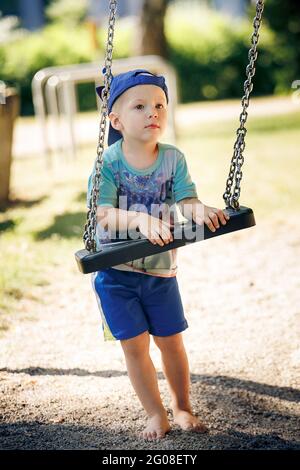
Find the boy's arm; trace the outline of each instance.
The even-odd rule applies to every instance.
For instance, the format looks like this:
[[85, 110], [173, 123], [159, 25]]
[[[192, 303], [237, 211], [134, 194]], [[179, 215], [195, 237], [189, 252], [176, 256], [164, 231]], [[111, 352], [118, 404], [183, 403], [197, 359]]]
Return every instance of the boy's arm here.
[[177, 202], [177, 204], [179, 207], [180, 211], [183, 216], [189, 220], [192, 220], [193, 208], [194, 205], [198, 203], [201, 204], [202, 204], [200, 200], [196, 197], [191, 197], [193, 198], [185, 198]]
[[211, 231], [215, 232], [216, 229], [219, 228], [219, 220], [224, 226], [229, 218], [230, 218], [226, 211], [223, 211], [214, 207], [207, 206], [201, 202], [198, 198], [186, 198], [179, 201], [178, 204], [181, 212], [183, 216], [189, 220], [192, 220], [201, 226], [204, 222]]
[[135, 211], [128, 211], [121, 209], [112, 207], [100, 206], [97, 209], [97, 221], [104, 229], [108, 229], [114, 231], [126, 231], [127, 229], [131, 229], [136, 230], [138, 227], [139, 218], [138, 220], [139, 212]]
[[114, 231], [138, 230], [154, 244], [158, 244], [161, 246], [173, 240], [173, 239], [170, 229], [170, 224], [166, 221], [151, 216], [147, 213], [135, 211], [128, 211], [112, 207], [99, 206], [97, 209], [97, 221], [106, 229]]
[[[138, 230], [154, 244], [158, 244], [162, 246], [172, 240], [172, 235], [170, 231], [170, 224], [147, 214], [142, 212], [122, 210], [117, 207], [118, 203], [118, 194], [116, 182], [111, 168], [106, 163], [105, 159], [102, 169], [99, 191], [100, 195], [98, 201], [97, 213], [96, 214], [97, 221], [103, 228], [114, 232], [119, 231], [121, 232], [129, 230], [137, 231]], [[89, 206], [93, 180], [93, 174], [89, 177], [88, 188], [87, 201]]]

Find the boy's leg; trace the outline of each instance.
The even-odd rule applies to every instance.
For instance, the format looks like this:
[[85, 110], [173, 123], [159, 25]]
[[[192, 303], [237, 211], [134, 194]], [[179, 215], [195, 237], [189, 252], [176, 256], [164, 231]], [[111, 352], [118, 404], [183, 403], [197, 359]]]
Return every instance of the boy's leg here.
[[183, 342], [181, 333], [170, 336], [163, 337], [153, 336], [154, 341], [161, 351], [162, 363], [163, 371], [168, 383], [171, 395], [171, 406], [173, 410], [174, 422], [179, 425], [185, 430], [190, 430], [198, 432], [207, 432], [207, 427], [199, 421], [197, 417], [193, 415], [190, 400], [190, 379], [188, 359]]
[[124, 352], [128, 375], [137, 395], [149, 418], [148, 424], [141, 435], [145, 438], [149, 440], [161, 438], [170, 430], [170, 426], [167, 417], [166, 411], [162, 403], [158, 386], [156, 370], [149, 354], [150, 337], [148, 331], [130, 339], [120, 341]]

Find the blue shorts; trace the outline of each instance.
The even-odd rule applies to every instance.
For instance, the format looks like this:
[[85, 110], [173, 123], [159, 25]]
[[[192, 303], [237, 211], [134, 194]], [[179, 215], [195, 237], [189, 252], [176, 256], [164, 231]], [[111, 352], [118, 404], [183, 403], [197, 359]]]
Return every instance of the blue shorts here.
[[132, 338], [146, 331], [155, 336], [169, 336], [184, 331], [188, 326], [184, 313], [176, 277], [166, 278], [109, 268], [92, 274], [92, 282], [100, 310], [105, 340], [122, 340]]

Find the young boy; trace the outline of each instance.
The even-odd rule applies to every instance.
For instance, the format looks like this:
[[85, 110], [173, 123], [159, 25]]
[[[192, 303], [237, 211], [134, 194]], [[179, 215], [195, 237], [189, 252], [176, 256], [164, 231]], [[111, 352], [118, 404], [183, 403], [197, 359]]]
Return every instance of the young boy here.
[[[159, 139], [166, 127], [168, 92], [164, 77], [154, 75], [146, 70], [138, 69], [114, 77], [111, 84], [108, 108], [110, 123], [108, 141], [109, 146], [103, 154], [103, 164], [97, 213], [97, 248], [111, 240], [113, 231], [137, 230], [155, 244], [164, 245], [172, 241], [171, 227], [176, 220], [176, 211], [172, 214], [169, 210], [177, 204], [186, 218], [192, 219], [198, 224], [205, 224], [214, 232], [219, 226], [219, 222], [225, 224], [229, 216], [221, 210], [202, 204], [198, 199], [195, 186], [190, 177], [184, 156], [175, 146], [159, 143]], [[186, 431], [206, 432], [208, 428], [193, 415], [189, 396], [190, 382], [188, 361], [181, 334], [188, 326], [184, 314], [176, 277], [176, 250], [170, 250], [163, 253], [147, 257], [97, 272], [93, 276], [93, 285], [101, 314], [105, 339], [120, 340], [125, 357], [128, 374], [135, 391], [148, 416], [148, 422], [142, 434], [144, 440], [162, 439], [171, 428], [160, 396], [155, 368], [149, 354], [150, 333], [161, 352], [163, 371], [169, 385], [174, 422]], [[91, 191], [92, 175], [89, 180], [88, 199]], [[97, 91], [101, 97], [101, 87]]]

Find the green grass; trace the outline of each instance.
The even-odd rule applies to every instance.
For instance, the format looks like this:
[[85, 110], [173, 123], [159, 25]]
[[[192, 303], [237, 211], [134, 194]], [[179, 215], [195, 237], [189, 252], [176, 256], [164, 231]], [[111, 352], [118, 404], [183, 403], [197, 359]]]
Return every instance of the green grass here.
[[[299, 156], [299, 150], [300, 138], [299, 134], [300, 122], [300, 113], [291, 113], [286, 115], [250, 118], [246, 137], [245, 160], [242, 170], [243, 176], [240, 203], [254, 208], [259, 218], [267, 217], [285, 220], [285, 213], [292, 214], [298, 210], [299, 198], [299, 179], [300, 175]], [[223, 196], [233, 150], [237, 120], [211, 123], [206, 123], [199, 128], [191, 128], [187, 134], [181, 140], [181, 146], [184, 150], [188, 158], [190, 170], [199, 189], [199, 196], [205, 202], [223, 206]]]
[[[24, 297], [32, 298], [32, 291], [35, 286], [46, 286], [55, 274], [55, 268], [65, 266], [68, 271], [73, 270], [73, 252], [81, 247], [81, 234], [85, 219], [84, 187], [85, 177], [78, 177], [83, 170], [75, 167], [70, 170], [70, 175], [65, 177], [63, 182], [60, 178], [53, 178], [37, 159], [23, 161], [15, 161], [13, 167], [13, 189], [16, 199], [6, 210], [0, 213], [0, 310], [4, 314], [16, 308], [19, 300]], [[89, 170], [87, 164], [86, 177]]]
[[[24, 299], [43, 301], [43, 297], [35, 298], [35, 288], [46, 289], [58, 270], [62, 277], [64, 272], [75, 273], [74, 251], [83, 247], [82, 242], [82, 232], [86, 216], [85, 192], [87, 179], [92, 168], [95, 148], [87, 148], [80, 152], [78, 161], [68, 167], [63, 167], [59, 175], [46, 170], [42, 159], [27, 159], [14, 161], [12, 169], [12, 187], [15, 200], [5, 211], [0, 212], [0, 311], [3, 317], [17, 311], [20, 300]], [[294, 218], [298, 209], [299, 193], [300, 167], [298, 162], [300, 117], [299, 112], [286, 115], [250, 118], [249, 123], [240, 203], [254, 208], [258, 224], [262, 219], [284, 221], [288, 217]], [[200, 199], [207, 204], [223, 207], [222, 197], [229, 168], [237, 122], [227, 120], [219, 122], [208, 122], [200, 126], [192, 127], [179, 136], [177, 145], [186, 155], [190, 171], [197, 186]]]

